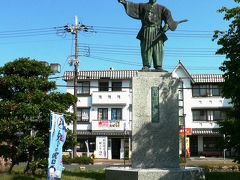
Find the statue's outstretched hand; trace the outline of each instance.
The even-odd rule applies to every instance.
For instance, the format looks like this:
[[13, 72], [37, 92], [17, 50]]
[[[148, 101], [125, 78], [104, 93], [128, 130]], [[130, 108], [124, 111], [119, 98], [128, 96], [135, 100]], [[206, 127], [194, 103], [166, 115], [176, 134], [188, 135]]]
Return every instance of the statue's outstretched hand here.
[[122, 4], [126, 4], [126, 0], [118, 0], [118, 2]]

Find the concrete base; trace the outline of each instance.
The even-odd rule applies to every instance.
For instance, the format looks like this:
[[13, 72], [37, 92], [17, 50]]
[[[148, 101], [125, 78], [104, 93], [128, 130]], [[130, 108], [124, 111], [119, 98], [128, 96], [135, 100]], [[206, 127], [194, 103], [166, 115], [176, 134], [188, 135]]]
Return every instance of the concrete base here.
[[[132, 168], [146, 169], [151, 168], [155, 168], [159, 169], [166, 168], [179, 168], [179, 103], [178, 99], [179, 79], [172, 78], [171, 74], [162, 72], [139, 72], [137, 77], [134, 77], [132, 81], [133, 90], [132, 109]], [[153, 108], [156, 112], [154, 116], [159, 120], [153, 122]], [[152, 88], [158, 89], [153, 94]]]
[[126, 167], [127, 168], [121, 167], [111, 167], [106, 169], [106, 180], [204, 180], [205, 176], [201, 168], [193, 167], [189, 167], [184, 169], [182, 168], [156, 169], [153, 168], [149, 169], [138, 169]]

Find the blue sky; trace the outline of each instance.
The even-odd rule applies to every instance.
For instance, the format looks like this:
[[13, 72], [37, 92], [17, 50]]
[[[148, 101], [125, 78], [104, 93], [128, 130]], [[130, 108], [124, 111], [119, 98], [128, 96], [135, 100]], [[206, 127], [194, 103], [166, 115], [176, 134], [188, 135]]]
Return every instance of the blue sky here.
[[[59, 63], [62, 67], [61, 75], [67, 70], [74, 69], [68, 65], [68, 57], [73, 54], [73, 42], [71, 33], [65, 34], [65, 36], [54, 28], [74, 24], [74, 17], [78, 16], [80, 23], [88, 26], [92, 26], [95, 32], [93, 33], [79, 32], [79, 38], [80, 70], [105, 70], [111, 67], [115, 69], [141, 69], [141, 60], [139, 46], [139, 42], [135, 37], [140, 27], [140, 21], [134, 20], [127, 16], [122, 6], [115, 0], [106, 0], [104, 1], [96, 0], [1, 0], [0, 7], [0, 66], [19, 57], [29, 57], [34, 59], [46, 61], [50, 63]], [[190, 21], [180, 25], [176, 32], [167, 32], [168, 40], [165, 44], [165, 52], [163, 68], [171, 72], [179, 60], [184, 64], [191, 74], [206, 73], [221, 73], [218, 69], [225, 57], [213, 55], [218, 47], [211, 39], [214, 30], [228, 30], [227, 22], [223, 21], [223, 14], [217, 13], [217, 9], [223, 6], [231, 7], [236, 6], [233, 1], [229, 0], [158, 0], [157, 2], [165, 6], [170, 9], [175, 20], [186, 19]], [[147, 2], [147, 0], [133, 0], [133, 2]], [[90, 56], [86, 58], [86, 52]], [[64, 84], [64, 82], [59, 83]]]

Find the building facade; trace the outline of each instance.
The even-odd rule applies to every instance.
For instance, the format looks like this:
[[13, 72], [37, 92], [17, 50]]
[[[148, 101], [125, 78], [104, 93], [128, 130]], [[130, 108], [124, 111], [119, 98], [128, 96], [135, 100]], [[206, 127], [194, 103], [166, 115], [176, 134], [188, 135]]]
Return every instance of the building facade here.
[[190, 75], [181, 62], [176, 67], [173, 72], [173, 76], [180, 79], [182, 82], [182, 86], [179, 90], [180, 94], [179, 102], [180, 106], [179, 114], [180, 118], [180, 124], [182, 128], [180, 131], [180, 136], [183, 136], [183, 132], [185, 129], [186, 143], [186, 154], [189, 156], [223, 156], [223, 150], [220, 145], [220, 144], [224, 136], [219, 133], [219, 127], [217, 122], [226, 118], [226, 111], [232, 107], [230, 100], [222, 97], [220, 86], [219, 86], [224, 80], [221, 74], [198, 74]]
[[[132, 94], [131, 81], [132, 77], [137, 75], [137, 71], [118, 71], [110, 70], [108, 71], [82, 71], [78, 72], [77, 96], [78, 96], [77, 107], [77, 114], [78, 118], [77, 125], [77, 135], [78, 145], [77, 152], [81, 154], [85, 153], [94, 154], [96, 158], [123, 159], [125, 154], [127, 158], [131, 152], [131, 135], [132, 113]], [[67, 83], [67, 92], [73, 94], [74, 90], [73, 85], [73, 72], [65, 72], [64, 79]], [[72, 129], [72, 125], [68, 128]]]
[[[107, 70], [105, 71], [82, 71], [78, 72], [77, 97], [78, 95], [77, 108], [77, 114], [78, 118], [77, 125], [77, 134], [78, 146], [77, 151], [79, 155], [86, 154], [94, 154], [96, 158], [117, 159], [123, 159], [124, 157], [131, 157], [131, 136], [132, 114], [132, 87], [132, 78], [139, 75], [137, 70]], [[218, 148], [218, 144], [223, 137], [218, 130], [217, 121], [224, 119], [226, 114], [225, 111], [231, 107], [230, 101], [222, 98], [219, 84], [224, 81], [220, 74], [206, 74], [190, 75], [183, 65], [179, 63], [172, 73], [172, 76], [180, 79], [183, 84], [179, 88], [179, 108], [180, 130], [180, 139], [182, 139], [184, 133], [186, 138], [180, 144], [180, 150], [185, 148], [188, 156], [222, 156], [222, 150]], [[73, 81], [74, 73], [70, 71], [64, 73], [64, 79], [67, 84], [67, 92], [74, 94]], [[71, 124], [68, 128], [72, 129]]]

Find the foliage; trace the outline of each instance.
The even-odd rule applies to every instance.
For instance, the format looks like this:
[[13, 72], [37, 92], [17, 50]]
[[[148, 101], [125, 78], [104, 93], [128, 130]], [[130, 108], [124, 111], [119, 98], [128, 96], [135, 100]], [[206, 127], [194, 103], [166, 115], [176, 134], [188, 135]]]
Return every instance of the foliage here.
[[77, 157], [73, 158], [73, 159], [68, 156], [63, 156], [63, 160], [62, 158], [63, 164], [69, 164], [73, 163], [82, 164], [87, 164], [85, 165], [89, 164], [93, 164], [93, 159], [92, 159], [89, 157], [85, 156]]
[[80, 156], [82, 157], [75, 157], [72, 162], [74, 163], [83, 164], [93, 164], [93, 160], [89, 157], [85, 156]]
[[[0, 156], [2, 155], [6, 158], [9, 158], [13, 161], [9, 171], [11, 171], [14, 165], [27, 160], [26, 172], [29, 171], [32, 173], [37, 169], [43, 160], [47, 158], [48, 154], [49, 138], [50, 110], [53, 111], [68, 114], [67, 109], [76, 102], [76, 98], [69, 94], [54, 92], [56, 89], [56, 85], [54, 81], [49, 82], [47, 77], [51, 75], [51, 70], [44, 63], [28, 58], [20, 58], [8, 63], [1, 67], [0, 68], [0, 143], [1, 147]], [[69, 145], [63, 147], [67, 149], [71, 147], [74, 143], [72, 136], [68, 136], [66, 145]], [[76, 116], [70, 115], [72, 116], [66, 116], [66, 122], [68, 123], [74, 120]]]
[[[225, 135], [225, 144], [226, 148], [230, 149], [234, 149], [240, 155], [240, 106], [240, 83], [239, 85], [240, 79], [240, 53], [239, 55], [240, 49], [240, 9], [239, 5], [231, 9], [224, 7], [219, 10], [220, 13], [224, 13], [224, 20], [229, 21], [229, 29], [226, 31], [216, 31], [214, 37], [214, 38], [221, 47], [216, 53], [222, 55], [226, 55], [226, 59], [220, 68], [224, 72], [223, 76], [225, 81], [222, 85], [223, 97], [231, 99], [233, 107], [228, 114], [228, 119], [223, 121], [219, 123], [220, 127], [220, 131]], [[240, 157], [234, 159], [240, 163]], [[233, 0], [238, 4], [240, 3], [240, 0]]]
[[240, 173], [238, 172], [208, 172], [210, 173], [205, 173], [206, 180], [225, 180], [229, 179], [234, 180], [239, 180], [240, 178]]
[[72, 162], [72, 161], [71, 157], [64, 155], [63, 154], [62, 159], [63, 164], [71, 164]]
[[86, 180], [84, 179], [89, 180], [105, 180], [105, 171], [102, 170], [98, 171], [100, 170], [94, 171], [88, 170], [84, 171], [78, 170], [74, 170], [76, 171], [64, 171], [63, 174], [62, 179], [65, 180], [73, 180], [77, 179]]

